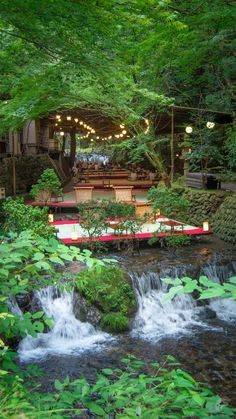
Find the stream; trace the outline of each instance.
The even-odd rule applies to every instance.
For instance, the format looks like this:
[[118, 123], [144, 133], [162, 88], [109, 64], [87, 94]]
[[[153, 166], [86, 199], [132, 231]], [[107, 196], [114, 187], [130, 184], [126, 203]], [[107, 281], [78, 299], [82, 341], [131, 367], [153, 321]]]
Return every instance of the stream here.
[[236, 396], [236, 301], [215, 299], [206, 304], [200, 304], [189, 294], [176, 297], [173, 301], [163, 302], [163, 297], [168, 287], [159, 279], [165, 277], [176, 278], [186, 276], [194, 278], [204, 275], [217, 282], [225, 281], [229, 276], [236, 276], [236, 249], [212, 237], [204, 237], [191, 246], [172, 251], [156, 248], [142, 248], [139, 255], [132, 256], [119, 253], [113, 253], [105, 256], [116, 258], [121, 266], [130, 273], [138, 304], [138, 308], [129, 332], [114, 336], [97, 329], [89, 323], [82, 322], [75, 317], [73, 309], [73, 295], [67, 292], [59, 292], [51, 287], [38, 291], [36, 296], [47, 316], [54, 319], [54, 327], [50, 332], [38, 334], [37, 338], [27, 337], [18, 346], [19, 362], [24, 369], [29, 363], [36, 364], [44, 369], [42, 391], [51, 391], [55, 379], [63, 379], [67, 374], [72, 380], [83, 373], [92, 383], [96, 378], [96, 372], [102, 368], [113, 368], [120, 365], [120, 359], [128, 354], [132, 354], [145, 361], [157, 361], [167, 354], [175, 356], [181, 363], [181, 367], [191, 373], [195, 379], [208, 383], [216, 393], [221, 395], [226, 403], [235, 404]]

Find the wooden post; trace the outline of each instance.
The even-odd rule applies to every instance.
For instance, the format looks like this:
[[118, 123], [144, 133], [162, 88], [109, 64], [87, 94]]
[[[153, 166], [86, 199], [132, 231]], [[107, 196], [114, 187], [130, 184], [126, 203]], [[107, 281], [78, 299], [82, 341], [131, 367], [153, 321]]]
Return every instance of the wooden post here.
[[170, 149], [171, 165], [170, 174], [170, 179], [171, 183], [173, 182], [174, 178], [174, 107], [172, 107], [171, 118], [171, 132]]

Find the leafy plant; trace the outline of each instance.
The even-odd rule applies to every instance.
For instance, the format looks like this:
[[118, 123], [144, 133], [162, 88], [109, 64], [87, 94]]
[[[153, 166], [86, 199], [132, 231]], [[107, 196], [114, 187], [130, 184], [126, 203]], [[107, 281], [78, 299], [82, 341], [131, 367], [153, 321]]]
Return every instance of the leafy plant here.
[[164, 238], [166, 246], [169, 247], [176, 248], [190, 245], [191, 241], [191, 238], [188, 236], [183, 234], [179, 234], [177, 235], [173, 235], [167, 236]]
[[127, 317], [124, 315], [120, 313], [110, 313], [102, 316], [101, 323], [101, 327], [108, 331], [117, 333], [122, 332], [127, 330], [129, 326], [129, 322]]
[[48, 208], [42, 208], [25, 205], [22, 197], [18, 197], [15, 199], [7, 198], [3, 204], [2, 208], [4, 216], [5, 221], [3, 225], [3, 229], [7, 232], [16, 232], [17, 234], [25, 230], [31, 230], [33, 234], [38, 235], [42, 237], [49, 238], [55, 235], [55, 228], [48, 225]]
[[174, 279], [166, 278], [162, 278], [162, 281], [172, 286], [168, 292], [165, 297], [165, 300], [169, 300], [177, 295], [181, 295], [187, 293], [192, 293], [195, 291], [197, 291], [199, 295], [199, 300], [203, 299], [220, 298], [232, 298], [236, 300], [236, 277], [230, 277], [225, 283], [221, 284], [215, 282], [210, 280], [205, 276], [200, 276], [199, 281], [186, 277]]
[[151, 203], [153, 208], [154, 213], [159, 211], [167, 217], [178, 217], [178, 220], [186, 217], [187, 211], [189, 205], [189, 201], [184, 197], [173, 190], [173, 189], [157, 187], [153, 187], [148, 191], [147, 198]]
[[52, 169], [45, 169], [35, 185], [33, 185], [30, 194], [35, 198], [39, 197], [44, 193], [46, 194], [45, 195], [42, 200], [46, 202], [50, 201], [51, 197], [51, 194], [61, 194], [62, 192], [61, 184], [54, 170]]
[[[90, 384], [83, 376], [71, 382], [68, 377], [61, 381], [55, 380], [55, 392], [46, 394], [40, 393], [28, 393], [19, 388], [19, 409], [26, 413], [29, 411], [32, 418], [45, 417], [46, 414], [56, 418], [66, 418], [84, 415], [95, 415], [102, 418], [117, 417], [125, 419], [138, 417], [145, 418], [155, 417], [160, 419], [205, 418], [211, 417], [224, 419], [233, 418], [235, 414], [235, 409], [224, 405], [220, 397], [216, 395], [203, 384], [198, 382], [189, 374], [181, 369], [178, 363], [173, 357], [169, 356], [161, 362], [146, 363], [130, 355], [130, 357], [121, 359], [122, 368], [105, 368], [99, 373], [95, 384]], [[23, 402], [24, 397], [26, 402], [24, 407]], [[14, 412], [18, 412], [15, 406]], [[3, 402], [7, 403], [3, 397]]]

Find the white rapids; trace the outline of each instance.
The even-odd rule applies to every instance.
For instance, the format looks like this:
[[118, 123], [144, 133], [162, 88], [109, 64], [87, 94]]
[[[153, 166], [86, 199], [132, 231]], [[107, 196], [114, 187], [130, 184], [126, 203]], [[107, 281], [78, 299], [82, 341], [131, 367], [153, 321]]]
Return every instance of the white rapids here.
[[197, 306], [195, 300], [188, 294], [175, 297], [172, 301], [164, 301], [164, 297], [167, 291], [167, 285], [161, 281], [158, 274], [153, 272], [149, 272], [141, 275], [142, 276], [133, 275], [133, 279], [135, 286], [138, 302], [138, 311], [134, 321], [134, 325], [132, 335], [135, 336], [152, 341], [156, 341], [165, 336], [170, 335], [175, 335], [181, 333], [187, 333], [191, 330], [190, 326], [197, 325], [204, 325], [197, 317], [199, 313], [203, 308]]
[[48, 333], [38, 333], [37, 337], [28, 336], [20, 342], [18, 350], [19, 356], [21, 361], [27, 361], [41, 359], [48, 355], [69, 354], [77, 354], [89, 349], [96, 350], [100, 349], [103, 343], [113, 339], [110, 335], [101, 331], [97, 330], [89, 322], [82, 322], [75, 318], [73, 310], [73, 293], [65, 292], [59, 293], [52, 287], [48, 287], [36, 292], [36, 296], [40, 302], [43, 310], [48, 318], [51, 318], [53, 322], [53, 327]]

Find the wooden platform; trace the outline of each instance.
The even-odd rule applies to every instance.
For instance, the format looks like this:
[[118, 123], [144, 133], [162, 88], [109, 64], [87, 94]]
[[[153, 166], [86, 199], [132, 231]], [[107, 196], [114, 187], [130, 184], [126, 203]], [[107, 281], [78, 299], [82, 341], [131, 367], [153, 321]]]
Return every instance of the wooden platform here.
[[[146, 240], [152, 237], [154, 232], [158, 229], [162, 230], [157, 233], [157, 237], [161, 237], [177, 235], [184, 235], [195, 236], [212, 234], [212, 230], [205, 231], [201, 228], [183, 224], [175, 220], [172, 220], [162, 215], [160, 215], [155, 222], [143, 224], [138, 233], [134, 235], [134, 234], [114, 234], [114, 229], [110, 228], [112, 223], [116, 224], [121, 219], [107, 219], [109, 225], [102, 235], [93, 238], [93, 241], [109, 242], [121, 240], [128, 240], [135, 239]], [[89, 241], [90, 240], [86, 232], [81, 225], [80, 221], [69, 220], [65, 221], [57, 221], [50, 224], [56, 227], [58, 231], [57, 237], [66, 244], [77, 244]], [[71, 237], [72, 231], [77, 233], [78, 238], [74, 241]]]

